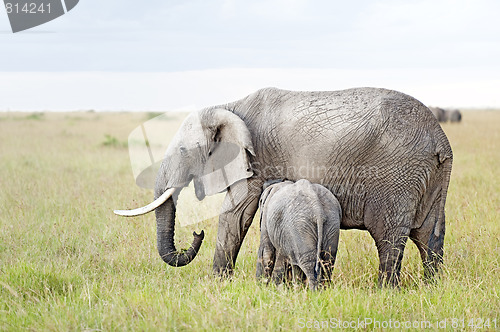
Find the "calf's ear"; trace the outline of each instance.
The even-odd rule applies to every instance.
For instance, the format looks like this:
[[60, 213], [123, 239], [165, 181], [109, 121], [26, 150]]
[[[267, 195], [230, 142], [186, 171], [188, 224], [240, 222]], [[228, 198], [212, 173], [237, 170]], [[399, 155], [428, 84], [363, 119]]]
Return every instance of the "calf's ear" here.
[[261, 195], [259, 202], [259, 207], [262, 212], [262, 208], [266, 202], [282, 188], [285, 186], [293, 184], [294, 183], [290, 181], [286, 181], [282, 179], [277, 179], [279, 180], [273, 180], [267, 181], [264, 185], [264, 190]]

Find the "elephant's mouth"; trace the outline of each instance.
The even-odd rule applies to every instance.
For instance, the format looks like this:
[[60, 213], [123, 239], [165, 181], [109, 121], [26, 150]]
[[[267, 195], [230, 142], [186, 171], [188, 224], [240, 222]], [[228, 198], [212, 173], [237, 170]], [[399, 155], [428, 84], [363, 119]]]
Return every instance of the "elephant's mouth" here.
[[198, 200], [203, 200], [206, 196], [204, 185], [200, 178], [195, 176], [191, 173], [188, 177], [187, 181], [182, 185], [182, 188], [188, 186], [191, 181], [193, 181], [194, 186], [195, 190], [195, 194]]

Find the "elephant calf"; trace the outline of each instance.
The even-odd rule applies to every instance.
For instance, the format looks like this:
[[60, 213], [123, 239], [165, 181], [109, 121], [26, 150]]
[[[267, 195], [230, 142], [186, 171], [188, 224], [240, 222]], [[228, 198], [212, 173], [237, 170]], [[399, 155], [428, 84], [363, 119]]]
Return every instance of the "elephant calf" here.
[[341, 207], [336, 197], [326, 188], [318, 184], [313, 184], [306, 180], [302, 179], [294, 183], [290, 181], [266, 183], [259, 203], [261, 214], [261, 240], [258, 253], [257, 268], [257, 278], [271, 278], [278, 284], [285, 279], [287, 266], [291, 265], [298, 272], [297, 266], [307, 278], [310, 289], [315, 290], [321, 278], [330, 279], [331, 274], [335, 261], [339, 237], [340, 222], [342, 216]]

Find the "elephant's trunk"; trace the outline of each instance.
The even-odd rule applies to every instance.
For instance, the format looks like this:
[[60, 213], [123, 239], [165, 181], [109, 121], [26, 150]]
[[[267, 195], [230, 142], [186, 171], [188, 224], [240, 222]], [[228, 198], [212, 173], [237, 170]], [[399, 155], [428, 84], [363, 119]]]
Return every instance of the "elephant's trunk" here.
[[158, 190], [154, 201], [146, 206], [132, 210], [114, 210], [115, 213], [122, 216], [138, 216], [155, 210], [157, 223], [157, 232], [158, 250], [161, 257], [168, 265], [179, 267], [189, 264], [195, 257], [202, 243], [204, 236], [203, 230], [198, 234], [193, 231], [194, 239], [190, 248], [186, 250], [177, 251], [174, 244], [175, 212], [175, 205], [172, 197], [177, 189], [171, 188], [160, 194]]
[[199, 234], [193, 232], [194, 239], [189, 249], [178, 251], [175, 246], [174, 242], [175, 222], [175, 206], [173, 198], [171, 196], [167, 201], [155, 209], [157, 225], [157, 245], [159, 254], [164, 261], [171, 266], [180, 267], [189, 264], [196, 256], [204, 238], [204, 233], [203, 229]]

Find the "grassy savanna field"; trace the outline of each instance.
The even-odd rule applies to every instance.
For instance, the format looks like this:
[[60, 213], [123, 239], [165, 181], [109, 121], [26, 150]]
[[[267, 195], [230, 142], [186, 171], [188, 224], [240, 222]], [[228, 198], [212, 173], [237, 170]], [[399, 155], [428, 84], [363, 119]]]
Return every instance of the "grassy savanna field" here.
[[[297, 330], [329, 322], [332, 328], [341, 321], [347, 329], [363, 329], [358, 320], [371, 319], [379, 322], [381, 329], [387, 330], [409, 322], [413, 329], [429, 322], [428, 330], [436, 330], [446, 324], [446, 330], [498, 330], [500, 326], [500, 130], [500, 111], [470, 111], [464, 113], [462, 124], [443, 124], [454, 151], [454, 162], [446, 209], [445, 265], [440, 279], [430, 284], [424, 283], [421, 262], [414, 243], [408, 242], [402, 269], [402, 286], [400, 290], [380, 289], [376, 286], [378, 261], [374, 243], [367, 232], [342, 230], [332, 286], [320, 292], [313, 293], [301, 287], [282, 288], [257, 284], [254, 275], [259, 236], [258, 222], [254, 221], [239, 255], [234, 277], [230, 280], [220, 280], [212, 276], [212, 264], [217, 226], [216, 218], [185, 227], [176, 227], [177, 248], [186, 248], [192, 240], [191, 231], [205, 229], [206, 237], [197, 258], [185, 268], [172, 268], [163, 263], [157, 253], [154, 214], [128, 219], [113, 215], [113, 209], [139, 207], [151, 201], [152, 193], [135, 185], [131, 170], [126, 142], [129, 133], [148, 118], [146, 113], [0, 113], [0, 330], [34, 330], [38, 331], [107, 330]], [[178, 218], [199, 218], [194, 198], [185, 198]], [[174, 113], [165, 124], [165, 130], [175, 131], [184, 115]], [[366, 330], [380, 329], [372, 323]]]

